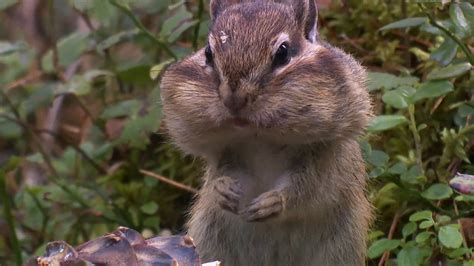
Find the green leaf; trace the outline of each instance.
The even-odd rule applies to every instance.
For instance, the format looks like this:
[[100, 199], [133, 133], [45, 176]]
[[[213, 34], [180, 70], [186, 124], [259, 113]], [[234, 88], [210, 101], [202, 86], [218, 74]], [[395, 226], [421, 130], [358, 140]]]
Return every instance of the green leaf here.
[[428, 189], [421, 193], [422, 196], [427, 199], [432, 200], [440, 200], [450, 198], [453, 193], [452, 189], [448, 186], [448, 185], [439, 183], [431, 186]]
[[392, 90], [387, 92], [383, 95], [382, 99], [385, 103], [396, 108], [401, 109], [408, 107], [408, 104], [404, 97], [396, 90]]
[[397, 258], [397, 265], [400, 266], [418, 266], [422, 265], [424, 259], [424, 255], [418, 247], [405, 247], [398, 253]]
[[423, 83], [420, 87], [415, 93], [412, 98], [412, 102], [415, 103], [423, 99], [432, 98], [438, 97], [446, 94], [452, 91], [453, 91], [453, 84], [450, 82], [446, 80], [442, 81], [430, 81], [426, 83]]
[[409, 170], [401, 174], [400, 179], [403, 182], [410, 184], [422, 184], [425, 179], [422, 174], [422, 172], [419, 166], [418, 165], [414, 165], [409, 168]]
[[192, 21], [192, 14], [187, 10], [185, 5], [180, 5], [176, 10], [175, 14], [165, 21], [162, 26], [160, 33], [160, 38], [165, 39], [170, 43], [176, 41], [181, 34], [183, 32], [187, 29], [195, 25], [196, 21]]
[[413, 85], [417, 83], [419, 79], [415, 77], [410, 76], [404, 77], [400, 77], [390, 74], [386, 73], [374, 72], [369, 72], [368, 75], [369, 82], [368, 85], [368, 91], [372, 91], [383, 88], [388, 89], [396, 88], [403, 85]]
[[23, 131], [21, 126], [14, 122], [0, 117], [0, 137], [7, 139], [13, 139], [17, 138], [21, 136]]
[[373, 150], [369, 158], [368, 157], [368, 162], [374, 166], [378, 166], [380, 167], [385, 165], [389, 161], [389, 157], [385, 152], [378, 150]]
[[400, 115], [382, 115], [375, 117], [370, 123], [368, 129], [371, 132], [375, 132], [387, 130], [393, 128], [397, 126], [405, 123], [408, 121], [404, 116]]
[[458, 50], [458, 45], [450, 38], [446, 37], [444, 42], [434, 51], [431, 54], [430, 58], [438, 62], [443, 66], [445, 66], [449, 64], [454, 58]]
[[19, 0], [1, 0], [0, 3], [0, 11], [12, 6], [13, 5], [19, 2], [17, 1]]
[[422, 222], [421, 222], [419, 226], [420, 229], [426, 229], [432, 227], [434, 225], [434, 221], [432, 220], [427, 220]]
[[461, 8], [465, 18], [467, 21], [471, 30], [471, 35], [474, 34], [474, 8], [470, 3], [466, 2], [463, 2], [459, 3], [460, 8]]
[[415, 232], [417, 228], [417, 224], [414, 222], [409, 222], [404, 225], [402, 229], [402, 234], [404, 238], [405, 238], [411, 235]]
[[385, 238], [377, 240], [373, 243], [372, 244], [368, 250], [368, 257], [371, 259], [377, 258], [381, 255], [386, 251], [390, 251], [396, 248], [400, 245], [400, 240], [390, 240], [386, 238]]
[[161, 73], [165, 67], [175, 61], [171, 59], [170, 59], [152, 67], [150, 71], [150, 78], [153, 80], [155, 80]]
[[26, 50], [27, 49], [27, 45], [23, 42], [18, 42], [14, 43], [4, 42], [0, 41], [0, 55], [6, 55], [17, 52]]
[[428, 21], [426, 17], [410, 17], [412, 18], [408, 18], [397, 21], [389, 24], [379, 29], [379, 31], [387, 30], [392, 29], [406, 28], [419, 26], [427, 22]]
[[395, 164], [388, 169], [388, 172], [392, 174], [396, 174], [400, 175], [406, 172], [407, 171], [407, 167], [405, 163], [401, 162], [399, 162]]
[[429, 232], [421, 232], [421, 233], [417, 235], [415, 240], [416, 242], [416, 243], [420, 244], [424, 243], [429, 239], [431, 238], [432, 234]]
[[109, 37], [98, 44], [97, 45], [97, 50], [102, 52], [103, 51], [117, 44], [122, 42], [131, 40], [141, 32], [137, 29], [133, 29], [135, 30], [124, 31], [120, 32]]
[[158, 209], [158, 205], [156, 203], [151, 201], [141, 206], [140, 210], [144, 213], [150, 215], [155, 214]]
[[409, 221], [412, 222], [416, 222], [424, 220], [428, 220], [432, 219], [432, 212], [430, 211], [424, 210], [426, 211], [420, 211], [416, 212], [409, 217]]
[[438, 238], [442, 245], [448, 248], [458, 248], [462, 245], [463, 239], [461, 234], [459, 230], [459, 226], [456, 224], [451, 224], [453, 225], [448, 225], [441, 227], [438, 233]]
[[[78, 32], [67, 36], [59, 41], [57, 44], [59, 65], [63, 67], [67, 67], [80, 57], [89, 47], [88, 37], [88, 33], [82, 33]], [[53, 57], [53, 53], [51, 49], [42, 57], [42, 68], [47, 72], [54, 72]]]
[[60, 84], [55, 92], [56, 93], [58, 94], [63, 93], [71, 93], [79, 96], [83, 95], [87, 95], [90, 92], [91, 88], [91, 84], [81, 75], [75, 75], [65, 84]]
[[468, 21], [464, 14], [463, 10], [458, 3], [453, 3], [450, 5], [450, 9], [449, 11], [451, 19], [458, 29], [459, 29], [465, 34], [470, 34], [472, 30]]
[[447, 67], [439, 69], [436, 69], [431, 72], [427, 75], [427, 79], [432, 80], [442, 79], [446, 79], [455, 77], [460, 76], [466, 73], [471, 70], [472, 67], [471, 64], [466, 62], [467, 63], [463, 63], [454, 65], [450, 65]]
[[101, 118], [105, 119], [109, 119], [113, 118], [130, 116], [131, 117], [135, 116], [138, 112], [140, 108], [140, 102], [137, 100], [126, 100], [128, 101], [123, 101], [113, 105], [106, 107], [105, 109], [100, 116]]

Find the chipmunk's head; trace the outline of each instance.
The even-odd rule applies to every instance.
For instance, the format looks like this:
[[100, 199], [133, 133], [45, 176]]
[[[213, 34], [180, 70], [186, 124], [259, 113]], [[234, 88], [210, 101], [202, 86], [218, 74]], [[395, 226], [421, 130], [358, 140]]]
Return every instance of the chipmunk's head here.
[[[212, 0], [210, 6], [212, 22], [207, 44], [204, 48], [170, 68], [162, 78], [162, 93], [167, 127], [178, 143], [215, 141], [220, 138], [230, 139], [244, 135], [255, 134], [284, 143], [304, 143], [329, 140], [346, 136], [354, 136], [361, 133], [366, 125], [370, 112], [370, 102], [364, 86], [365, 70], [350, 56], [318, 39], [316, 27], [317, 11], [314, 0], [253, 0]], [[234, 127], [239, 127], [239, 132], [234, 131]]]

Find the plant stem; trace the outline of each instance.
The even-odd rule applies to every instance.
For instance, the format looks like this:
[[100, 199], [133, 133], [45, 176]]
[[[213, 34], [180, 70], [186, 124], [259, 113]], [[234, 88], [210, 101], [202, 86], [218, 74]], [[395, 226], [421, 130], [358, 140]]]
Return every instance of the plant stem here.
[[148, 38], [154, 42], [164, 50], [165, 52], [176, 60], [177, 60], [177, 57], [175, 53], [161, 40], [155, 37], [151, 32], [147, 30], [143, 24], [140, 21], [133, 13], [130, 9], [129, 7], [119, 3], [115, 0], [109, 0], [109, 4], [110, 3], [121, 10], [123, 12], [131, 19], [135, 26], [141, 30]]
[[418, 131], [417, 128], [415, 117], [415, 106], [414, 104], [410, 104], [408, 109], [409, 113], [410, 122], [409, 126], [414, 138], [416, 155], [416, 162], [422, 172], [423, 173], [425, 172], [424, 171], [422, 163], [422, 156], [421, 139]]
[[439, 29], [443, 32], [450, 38], [458, 44], [458, 45], [462, 50], [466, 56], [468, 60], [471, 65], [474, 65], [474, 56], [470, 50], [455, 34], [445, 27], [437, 22], [434, 18], [430, 13], [425, 11], [425, 12], [429, 19], [431, 25]]
[[15, 229], [15, 225], [10, 205], [10, 200], [7, 195], [5, 174], [3, 170], [0, 170], [0, 197], [3, 203], [3, 209], [5, 218], [11, 234], [11, 243], [15, 257], [16, 263], [18, 266], [22, 265], [21, 249], [18, 240]]
[[198, 8], [198, 12], [197, 17], [198, 21], [195, 27], [194, 34], [193, 45], [193, 49], [196, 51], [198, 48], [198, 42], [200, 30], [200, 26], [201, 26], [204, 9], [204, 0], [199, 0]]

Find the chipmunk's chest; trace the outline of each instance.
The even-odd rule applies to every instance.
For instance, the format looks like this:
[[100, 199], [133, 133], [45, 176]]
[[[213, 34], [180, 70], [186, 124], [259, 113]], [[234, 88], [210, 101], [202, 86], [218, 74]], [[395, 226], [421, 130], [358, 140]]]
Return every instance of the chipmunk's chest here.
[[226, 174], [239, 180], [246, 196], [252, 197], [277, 186], [279, 182], [286, 179], [291, 170], [294, 156], [296, 153], [295, 148], [263, 141], [258, 139], [247, 139], [244, 141], [236, 141], [228, 146], [223, 154], [221, 164]]

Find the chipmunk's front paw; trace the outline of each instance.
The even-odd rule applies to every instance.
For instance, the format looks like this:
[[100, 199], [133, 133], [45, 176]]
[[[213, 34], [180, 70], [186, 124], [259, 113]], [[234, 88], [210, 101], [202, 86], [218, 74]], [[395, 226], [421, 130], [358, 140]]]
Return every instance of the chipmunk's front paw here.
[[284, 208], [284, 198], [281, 192], [277, 190], [273, 190], [262, 194], [256, 198], [249, 204], [246, 207], [240, 214], [249, 222], [262, 221], [275, 216], [282, 212]]
[[218, 197], [217, 202], [222, 208], [235, 214], [238, 214], [238, 209], [239, 201], [242, 195], [242, 191], [238, 182], [228, 177], [222, 177], [217, 179], [214, 187], [217, 192]]

